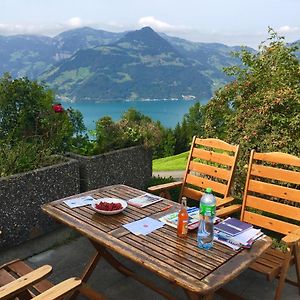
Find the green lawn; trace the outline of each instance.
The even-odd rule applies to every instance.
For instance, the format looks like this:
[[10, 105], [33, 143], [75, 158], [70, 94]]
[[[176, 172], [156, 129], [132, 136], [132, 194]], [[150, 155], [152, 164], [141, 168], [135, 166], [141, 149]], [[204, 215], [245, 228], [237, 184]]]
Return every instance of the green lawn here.
[[177, 155], [163, 158], [153, 160], [153, 171], [170, 171], [181, 170], [185, 170], [186, 166], [187, 159], [188, 157], [189, 151], [182, 153]]

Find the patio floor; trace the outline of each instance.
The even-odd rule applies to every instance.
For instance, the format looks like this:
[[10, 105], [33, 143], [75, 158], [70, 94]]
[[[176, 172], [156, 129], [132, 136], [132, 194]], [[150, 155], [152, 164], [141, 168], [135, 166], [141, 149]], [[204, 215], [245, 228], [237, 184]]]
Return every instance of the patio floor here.
[[[63, 229], [44, 237], [36, 240], [32, 243], [23, 245], [7, 253], [1, 253], [0, 265], [3, 259], [8, 260], [8, 258], [23, 257], [27, 256], [31, 253], [38, 253], [27, 258], [27, 262], [31, 265], [35, 267], [45, 264], [50, 264], [53, 268], [53, 272], [50, 277], [52, 282], [58, 282], [73, 276], [79, 276], [85, 264], [94, 250], [86, 238], [74, 235], [70, 230]], [[150, 289], [142, 285], [134, 280], [119, 273], [103, 260], [101, 260], [89, 281], [89, 285], [105, 294], [107, 298], [113, 300], [117, 299], [130, 300], [140, 299], [147, 300], [159, 300], [164, 298]], [[226, 286], [226, 288], [238, 294], [246, 299], [257, 299], [264, 300], [273, 299], [276, 283], [266, 281], [264, 277], [257, 273], [250, 270], [248, 270]], [[186, 299], [184, 292], [168, 282], [143, 269], [129, 261], [124, 263], [132, 269], [137, 271], [145, 277], [155, 282], [173, 295], [179, 300]], [[295, 300], [300, 298], [295, 287], [286, 284], [283, 293], [282, 299]], [[38, 248], [42, 245], [47, 248], [51, 245], [52, 247], [39, 253]], [[214, 299], [222, 299], [220, 296], [216, 295]], [[83, 297], [78, 297], [78, 299], [86, 299]], [[290, 275], [295, 276], [294, 272]], [[56, 247], [52, 245], [58, 244]], [[69, 237], [71, 233], [72, 238]]]

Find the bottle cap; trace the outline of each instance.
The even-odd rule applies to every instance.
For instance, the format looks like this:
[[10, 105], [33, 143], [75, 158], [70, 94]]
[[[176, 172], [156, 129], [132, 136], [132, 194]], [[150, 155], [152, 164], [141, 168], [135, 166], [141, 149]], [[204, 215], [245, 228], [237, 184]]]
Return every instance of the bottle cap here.
[[211, 194], [212, 192], [212, 188], [206, 188], [205, 192]]

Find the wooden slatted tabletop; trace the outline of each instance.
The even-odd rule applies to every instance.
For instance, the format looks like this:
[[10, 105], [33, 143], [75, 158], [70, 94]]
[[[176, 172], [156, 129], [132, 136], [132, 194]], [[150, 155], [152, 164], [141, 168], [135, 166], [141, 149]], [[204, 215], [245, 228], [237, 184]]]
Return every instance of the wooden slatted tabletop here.
[[[141, 235], [137, 236], [129, 232], [122, 225], [150, 216], [156, 219], [166, 214], [179, 209], [179, 205], [166, 199], [143, 208], [137, 208], [129, 205], [122, 213], [115, 215], [101, 215], [87, 206], [70, 209], [63, 201], [74, 196], [52, 202], [42, 206], [43, 210], [57, 220], [69, 226], [89, 238], [101, 255], [105, 254], [104, 250], [111, 250], [139, 264], [183, 288], [191, 299], [197, 299], [198, 295], [210, 295], [216, 290], [237, 276], [270, 246], [271, 240], [267, 237], [256, 242], [250, 250], [235, 251], [216, 242], [211, 250], [202, 250], [197, 247], [196, 232], [189, 232], [188, 238], [178, 238], [175, 229], [167, 225], [145, 236]], [[115, 185], [87, 192], [76, 196], [91, 195], [95, 198], [110, 197], [126, 200], [144, 194], [145, 192], [123, 185]], [[173, 204], [172, 208], [166, 211], [161, 210], [169, 204]]]

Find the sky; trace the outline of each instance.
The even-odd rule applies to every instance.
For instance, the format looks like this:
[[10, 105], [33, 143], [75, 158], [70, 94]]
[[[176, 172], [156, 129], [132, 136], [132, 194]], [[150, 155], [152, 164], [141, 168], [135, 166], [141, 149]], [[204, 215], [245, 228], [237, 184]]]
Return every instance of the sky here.
[[272, 27], [276, 32], [285, 37], [287, 42], [292, 42], [300, 39], [300, 0], [251, 0], [246, 1], [240, 0], [177, 0], [0, 0], [0, 35], [27, 34], [34, 34], [54, 36], [63, 31], [85, 26], [115, 32], [120, 32], [139, 29], [145, 26], [150, 26], [156, 31], [163, 32], [169, 35], [178, 37], [197, 42], [216, 42], [231, 45], [244, 45], [257, 48], [259, 44], [267, 38], [268, 26]]

